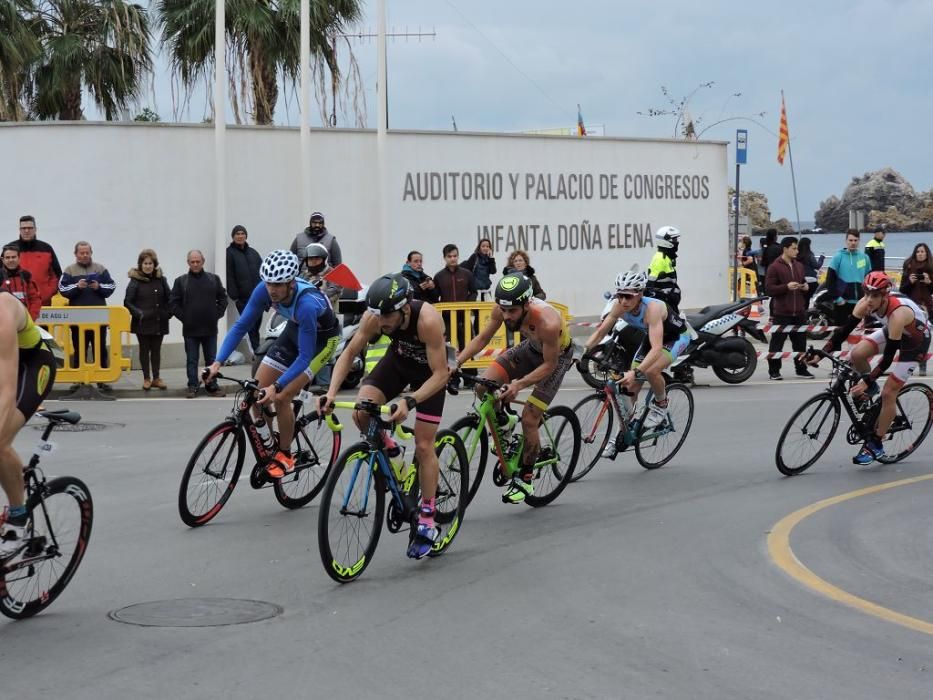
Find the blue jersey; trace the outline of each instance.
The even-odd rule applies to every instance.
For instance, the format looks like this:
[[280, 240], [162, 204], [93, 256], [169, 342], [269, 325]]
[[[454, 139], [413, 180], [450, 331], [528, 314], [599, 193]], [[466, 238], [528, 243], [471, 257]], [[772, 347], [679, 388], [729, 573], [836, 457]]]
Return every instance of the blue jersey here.
[[336, 327], [337, 321], [329, 301], [316, 286], [301, 279], [295, 279], [296, 289], [288, 304], [272, 304], [265, 284], [261, 283], [257, 285], [239, 318], [225, 338], [217, 355], [217, 362], [224, 363], [244, 336], [267, 308], [273, 307], [277, 313], [298, 327], [298, 356], [278, 380], [282, 386], [286, 386], [308, 368], [315, 354], [318, 328], [328, 330]]
[[650, 297], [643, 297], [640, 304], [634, 312], [627, 312], [622, 314], [622, 319], [629, 325], [636, 328], [648, 332], [648, 328], [645, 322], [645, 314], [649, 304], [659, 304], [667, 307], [667, 318], [662, 321], [664, 341], [676, 338], [687, 330], [683, 319], [672, 310], [670, 306], [663, 301]]

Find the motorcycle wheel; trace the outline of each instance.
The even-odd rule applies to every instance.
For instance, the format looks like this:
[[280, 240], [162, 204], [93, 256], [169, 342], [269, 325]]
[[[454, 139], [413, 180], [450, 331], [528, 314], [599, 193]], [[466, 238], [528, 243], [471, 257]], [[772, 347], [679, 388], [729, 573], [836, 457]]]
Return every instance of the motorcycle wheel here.
[[729, 384], [739, 384], [749, 379], [754, 373], [757, 366], [757, 355], [753, 345], [747, 338], [744, 341], [743, 353], [746, 361], [743, 367], [735, 369], [731, 369], [715, 366], [712, 367], [714, 374], [722, 381]]
[[[828, 326], [832, 325], [832, 320], [824, 312], [813, 311], [808, 313], [807, 324], [811, 325]], [[823, 340], [831, 335], [831, 331], [808, 331], [806, 334], [807, 338], [813, 340]]]
[[597, 389], [602, 389], [608, 379], [608, 372], [600, 369], [600, 365], [604, 365], [607, 361], [606, 352], [607, 346], [601, 345], [586, 353], [580, 358], [577, 364], [578, 369], [585, 383], [591, 387]]

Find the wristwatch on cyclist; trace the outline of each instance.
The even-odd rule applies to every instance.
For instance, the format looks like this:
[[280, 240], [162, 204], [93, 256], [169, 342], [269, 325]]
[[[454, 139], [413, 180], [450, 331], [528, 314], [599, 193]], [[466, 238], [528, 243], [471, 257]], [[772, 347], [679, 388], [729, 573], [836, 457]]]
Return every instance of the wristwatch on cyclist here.
[[404, 397], [404, 400], [407, 405], [409, 411], [413, 410], [417, 407], [418, 403], [416, 399], [413, 396], [409, 395]]
[[274, 381], [271, 386], [275, 389], [276, 393], [280, 393], [284, 390], [282, 386], [278, 381]]

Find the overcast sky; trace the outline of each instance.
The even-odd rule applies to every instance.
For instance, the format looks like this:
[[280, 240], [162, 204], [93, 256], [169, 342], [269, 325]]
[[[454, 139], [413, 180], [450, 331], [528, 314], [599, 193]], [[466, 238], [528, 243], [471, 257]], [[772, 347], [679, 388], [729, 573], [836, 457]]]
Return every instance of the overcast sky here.
[[[675, 118], [639, 116], [651, 108], [671, 108], [661, 93], [662, 85], [678, 100], [705, 82], [716, 84], [695, 91], [688, 108], [704, 138], [733, 141], [737, 127], [749, 130], [749, 164], [742, 169], [742, 186], [767, 194], [774, 217], [795, 218], [789, 163], [779, 167], [776, 154], [781, 88], [785, 92], [801, 219], [810, 221], [822, 198], [841, 194], [853, 175], [891, 165], [920, 190], [933, 188], [933, 150], [929, 126], [933, 117], [933, 41], [933, 0], [789, 0], [749, 3], [673, 0], [652, 3], [632, 0], [559, 2], [511, 0], [387, 0], [390, 31], [436, 31], [436, 38], [389, 41], [390, 128], [450, 130], [453, 115], [460, 130], [513, 131], [573, 126], [580, 103], [585, 124], [602, 124], [608, 136], [671, 137]], [[365, 89], [369, 126], [375, 126], [376, 41], [353, 41]], [[166, 79], [156, 79], [156, 103], [164, 118], [172, 112]], [[360, 29], [376, 31], [376, 0], [369, 0]], [[277, 122], [297, 124], [295, 105], [279, 109]], [[714, 121], [745, 116], [761, 122], [731, 121], [712, 127]], [[734, 146], [730, 146], [730, 179], [734, 180]], [[339, 126], [353, 125], [347, 115], [339, 115]], [[191, 108], [196, 121], [204, 115], [200, 109]]]

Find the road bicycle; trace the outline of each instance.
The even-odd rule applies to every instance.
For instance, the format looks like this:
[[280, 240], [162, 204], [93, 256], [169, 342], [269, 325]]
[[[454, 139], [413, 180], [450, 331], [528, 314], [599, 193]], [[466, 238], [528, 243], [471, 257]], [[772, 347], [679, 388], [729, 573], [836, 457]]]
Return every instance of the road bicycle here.
[[[472, 475], [466, 503], [471, 502], [478, 490], [486, 469], [488, 457], [491, 451], [498, 459], [492, 473], [493, 482], [500, 487], [504, 486], [521, 471], [524, 440], [521, 428], [515, 429], [520, 419], [496, 398], [496, 393], [502, 386], [501, 382], [462, 374], [465, 385], [473, 384], [484, 387], [483, 397], [475, 397], [472, 411], [455, 422], [450, 428], [463, 440]], [[581, 449], [581, 430], [577, 417], [568, 406], [550, 406], [544, 414], [539, 431], [541, 447], [534, 466], [534, 494], [526, 496], [524, 502], [533, 507], [544, 506], [556, 499], [571, 481]]]
[[[264, 439], [250, 411], [262, 394], [255, 379], [242, 380], [217, 374], [217, 379], [233, 382], [239, 385], [231, 415], [209, 431], [197, 446], [188, 461], [181, 480], [178, 499], [179, 514], [184, 523], [193, 528], [209, 523], [220, 512], [234, 491], [245, 461], [247, 440], [255, 460], [248, 479], [253, 489], [272, 488], [278, 502], [286, 508], [297, 509], [310, 503], [323, 487], [328, 471], [340, 450], [340, 429], [330, 421], [324, 421], [316, 410], [305, 411], [306, 397], [302, 396], [294, 402], [296, 417], [291, 453], [295, 460], [295, 469], [280, 479], [268, 478], [266, 470], [278, 449], [278, 434], [270, 429], [268, 437]], [[267, 419], [273, 415], [264, 409]]]
[[[645, 421], [654, 395], [649, 386], [643, 408], [637, 413], [631, 394], [621, 389], [611, 375], [600, 390], [584, 398], [572, 409], [580, 421], [582, 434], [581, 465], [574, 474], [573, 481], [581, 479], [592, 470], [602, 457], [603, 452], [611, 439], [615, 440], [618, 454], [634, 447], [637, 461], [646, 469], [656, 469], [666, 464], [677, 454], [689, 434], [694, 414], [694, 398], [688, 386], [678, 383], [667, 384], [666, 393], [668, 400], [667, 416], [661, 424], [653, 428], [646, 428]], [[614, 434], [613, 429], [616, 418], [620, 429]]]
[[[858, 445], [873, 437], [881, 405], [880, 395], [858, 401], [851, 397], [848, 391], [862, 379], [862, 375], [848, 362], [810, 346], [806, 355], [829, 359], [833, 365], [828, 388], [804, 402], [795, 412], [782, 430], [775, 453], [777, 470], [788, 476], [800, 474], [814, 464], [826, 451], [837, 429], [842, 411], [846, 412], [851, 422], [845, 437], [850, 445]], [[933, 422], [933, 391], [926, 384], [906, 383], [896, 396], [896, 413], [884, 441], [885, 453], [878, 461], [888, 464], [901, 461], [915, 451], [926, 437]]]
[[[362, 412], [370, 418], [362, 440], [351, 445], [338, 457], [331, 470], [322, 494], [318, 525], [318, 538], [321, 561], [327, 574], [337, 582], [344, 583], [357, 579], [371, 562], [381, 534], [383, 521], [390, 532], [397, 533], [407, 527], [410, 537], [414, 535], [420, 510], [420, 491], [417, 462], [405, 460], [404, 449], [397, 458], [389, 456], [387, 444], [392, 430], [401, 441], [411, 439], [414, 434], [402, 426], [396, 428], [382, 417], [395, 412], [395, 406], [383, 406], [367, 400], [356, 402], [335, 401], [335, 408]], [[439, 429], [434, 440], [440, 469], [435, 502], [435, 521], [440, 532], [428, 556], [435, 557], [447, 550], [460, 530], [466, 505], [465, 493], [469, 480], [468, 462], [461, 440], [451, 429]], [[386, 507], [386, 492], [390, 497]]]
[[89, 489], [80, 479], [68, 476], [47, 479], [43, 471], [38, 468], [41, 453], [51, 453], [55, 447], [48, 439], [54, 429], [64, 423], [75, 425], [82, 419], [78, 413], [66, 410], [37, 412], [49, 422], [44, 429], [37, 450], [24, 468], [27, 514], [26, 536], [20, 551], [6, 558], [0, 569], [0, 613], [14, 619], [28, 618], [47, 608], [63, 591], [74, 575], [87, 549], [93, 522], [93, 503]]

